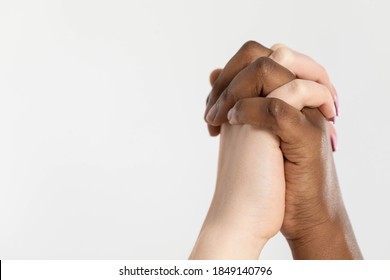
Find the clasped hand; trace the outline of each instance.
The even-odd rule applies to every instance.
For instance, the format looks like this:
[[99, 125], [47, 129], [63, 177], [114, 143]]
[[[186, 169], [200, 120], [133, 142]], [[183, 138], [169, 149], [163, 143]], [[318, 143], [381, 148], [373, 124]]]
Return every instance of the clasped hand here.
[[332, 153], [336, 149], [337, 139], [333, 124], [338, 112], [337, 94], [324, 68], [309, 57], [278, 43], [270, 49], [251, 41], [244, 44], [223, 69], [216, 69], [210, 76], [212, 89], [207, 99], [205, 117], [211, 137], [220, 135], [220, 148], [215, 193], [206, 218], [190, 258], [195, 259], [257, 259], [267, 241], [280, 231], [288, 240], [294, 259], [358, 259], [362, 258], [342, 200]]

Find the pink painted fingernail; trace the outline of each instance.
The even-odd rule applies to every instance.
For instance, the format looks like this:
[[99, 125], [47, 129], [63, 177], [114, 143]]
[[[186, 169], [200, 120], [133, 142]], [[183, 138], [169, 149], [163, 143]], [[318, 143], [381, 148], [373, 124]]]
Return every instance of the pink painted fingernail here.
[[336, 119], [334, 115], [332, 118], [328, 118], [327, 120], [333, 123], [334, 125], [335, 123], [335, 119]]
[[233, 124], [238, 124], [237, 115], [236, 116], [235, 111], [236, 110], [232, 109], [230, 110], [229, 111], [227, 117], [230, 124], [235, 125]]
[[335, 95], [335, 99], [334, 103], [336, 111], [336, 116], [339, 116], [339, 100], [337, 92], [334, 86], [335, 85], [332, 85]]

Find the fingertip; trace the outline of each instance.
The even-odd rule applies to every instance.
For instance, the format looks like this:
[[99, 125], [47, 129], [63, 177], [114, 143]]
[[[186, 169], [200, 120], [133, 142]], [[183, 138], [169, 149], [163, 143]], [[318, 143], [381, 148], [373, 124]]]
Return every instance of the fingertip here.
[[233, 124], [238, 124], [238, 121], [236, 112], [234, 108], [233, 108], [231, 109], [230, 109], [227, 115], [228, 120], [230, 124], [235, 125]]
[[206, 122], [211, 123], [213, 122], [217, 113], [217, 109], [215, 103], [208, 112], [206, 116]]
[[334, 85], [332, 84], [331, 83], [332, 94], [334, 102], [334, 106], [336, 111], [336, 116], [339, 116], [339, 100], [337, 91]]
[[322, 88], [325, 89], [323, 98], [325, 98], [321, 101], [322, 105], [319, 106], [319, 108], [321, 112], [325, 117], [326, 119], [334, 124], [337, 116], [337, 112], [336, 107], [334, 104], [334, 100], [332, 95], [327, 86], [321, 85]]
[[331, 137], [332, 149], [333, 152], [336, 152], [337, 150], [337, 135], [336, 137], [335, 135]]
[[334, 125], [335, 123], [335, 116], [332, 117], [327, 119], [328, 121], [333, 123]]
[[320, 106], [320, 110], [328, 121], [333, 123], [334, 125], [335, 123], [335, 122], [337, 114], [335, 107], [334, 107], [332, 102], [329, 104], [327, 104]]
[[220, 133], [220, 126], [213, 126], [208, 124], [207, 127], [208, 127], [209, 135], [212, 137], [218, 136]]
[[331, 131], [329, 131], [332, 148], [332, 151], [335, 152], [338, 148], [338, 139], [336, 130], [333, 124], [331, 123], [329, 123], [329, 130]]
[[339, 100], [337, 95], [336, 94], [336, 99], [334, 103], [335, 108], [336, 112], [336, 116], [339, 116]]
[[215, 82], [218, 78], [220, 74], [222, 71], [222, 69], [218, 68], [216, 69], [214, 69], [211, 73], [209, 77], [209, 79], [211, 86], [213, 86]]
[[229, 111], [227, 115], [228, 121], [229, 119], [229, 122], [232, 117], [232, 113], [233, 115], [232, 109], [230, 110]]

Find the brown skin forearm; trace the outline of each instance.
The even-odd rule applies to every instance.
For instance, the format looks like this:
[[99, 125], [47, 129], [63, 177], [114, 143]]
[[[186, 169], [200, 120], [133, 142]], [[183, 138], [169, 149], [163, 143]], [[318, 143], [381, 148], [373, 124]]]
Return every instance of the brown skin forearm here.
[[352, 227], [346, 212], [344, 208], [339, 211], [336, 217], [312, 229], [308, 229], [302, 237], [298, 239], [292, 239], [288, 240], [292, 253], [294, 259], [329, 260], [358, 260], [363, 259], [362, 255], [352, 229]]
[[[294, 259], [362, 259], [362, 255], [355, 237], [353, 231], [342, 197], [337, 176], [333, 155], [328, 144], [322, 149], [318, 150], [322, 152], [310, 162], [310, 166], [317, 166], [317, 171], [310, 173], [315, 173], [316, 177], [306, 176], [305, 185], [301, 185], [300, 189], [296, 188], [287, 188], [286, 193], [289, 203], [286, 204], [285, 222], [282, 228], [282, 232], [285, 236], [290, 246]], [[290, 179], [290, 183], [298, 186], [298, 183]], [[329, 138], [325, 135], [325, 139]]]

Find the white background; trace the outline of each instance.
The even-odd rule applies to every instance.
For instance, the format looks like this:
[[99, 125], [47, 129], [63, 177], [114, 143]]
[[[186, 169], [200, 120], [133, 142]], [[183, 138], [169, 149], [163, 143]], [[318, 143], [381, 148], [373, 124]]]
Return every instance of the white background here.
[[[390, 191], [388, 158], [390, 154], [389, 113], [390, 43], [388, 30], [390, 23], [388, 1], [153, 1], [98, 0], [35, 1], [0, 0], [0, 259], [184, 259], [188, 257], [204, 218], [213, 192], [216, 170], [218, 139], [209, 138], [203, 118], [205, 99], [209, 91], [208, 74], [214, 67], [222, 67], [246, 40], [253, 39], [269, 46], [279, 41], [313, 57], [326, 67], [339, 93], [341, 106], [336, 125], [339, 136], [339, 150], [335, 156], [345, 202], [364, 256], [368, 259], [390, 259], [390, 253]], [[291, 259], [288, 245], [279, 234], [264, 249], [262, 257], [268, 259]]]

